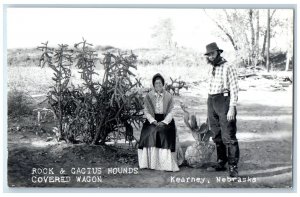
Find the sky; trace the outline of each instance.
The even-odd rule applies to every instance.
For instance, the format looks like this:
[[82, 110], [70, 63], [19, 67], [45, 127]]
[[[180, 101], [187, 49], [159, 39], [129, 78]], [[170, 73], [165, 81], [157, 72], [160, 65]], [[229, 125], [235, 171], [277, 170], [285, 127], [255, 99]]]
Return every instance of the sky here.
[[[146, 48], [153, 47], [154, 43], [152, 38], [153, 28], [158, 23], [160, 19], [171, 18], [174, 28], [174, 32], [173, 40], [177, 42], [179, 46], [183, 46], [199, 50], [205, 49], [205, 45], [212, 41], [223, 42], [211, 33], [217, 29], [210, 20], [201, 10], [193, 9], [125, 9], [81, 8], [8, 8], [7, 13], [7, 44], [8, 48], [36, 47], [42, 42], [49, 41], [49, 43], [54, 45], [64, 43], [69, 44], [73, 44], [81, 41], [83, 36], [89, 42], [98, 45], [109, 45], [121, 48]], [[225, 42], [224, 45], [230, 45]]]
[[[115, 8], [7, 8], [7, 48], [14, 48], [37, 47], [43, 42], [49, 41], [50, 45], [55, 46], [58, 44], [72, 44], [82, 41], [83, 36], [89, 42], [95, 45], [108, 45], [124, 49], [149, 48], [154, 47], [154, 41], [151, 35], [153, 32], [153, 27], [162, 19], [171, 18], [173, 25], [173, 41], [177, 41], [178, 45], [204, 52], [206, 44], [213, 42], [217, 42], [219, 47], [231, 51], [233, 48], [230, 43], [216, 36], [215, 32], [219, 30], [213, 22], [206, 15], [201, 9], [149, 9], [135, 8], [137, 9]], [[272, 45], [284, 45], [284, 39], [274, 39]]]

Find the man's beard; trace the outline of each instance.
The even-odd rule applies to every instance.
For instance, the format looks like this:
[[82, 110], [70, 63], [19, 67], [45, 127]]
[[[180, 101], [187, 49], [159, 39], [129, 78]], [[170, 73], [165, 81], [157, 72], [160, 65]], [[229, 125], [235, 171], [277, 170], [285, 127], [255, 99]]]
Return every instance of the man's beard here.
[[221, 60], [222, 58], [219, 53], [214, 59], [215, 60], [210, 60], [208, 56], [207, 58], [207, 62], [212, 65], [214, 66], [218, 66], [218, 64]]

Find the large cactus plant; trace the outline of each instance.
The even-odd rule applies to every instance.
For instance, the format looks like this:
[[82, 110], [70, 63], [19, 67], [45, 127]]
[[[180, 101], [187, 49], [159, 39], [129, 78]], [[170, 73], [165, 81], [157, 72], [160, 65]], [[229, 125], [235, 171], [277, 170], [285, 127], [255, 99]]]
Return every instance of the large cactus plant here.
[[[142, 95], [138, 92], [141, 85], [140, 81], [135, 76], [132, 69], [136, 69], [136, 61], [137, 57], [132, 53], [124, 52], [116, 54], [110, 53], [105, 53], [103, 59], [98, 59], [96, 51], [93, 50], [92, 45], [83, 40], [83, 41], [74, 45], [74, 49], [68, 50], [64, 44], [58, 49], [50, 49], [47, 45], [40, 47], [44, 52], [41, 57], [41, 67], [47, 63], [55, 72], [54, 82], [53, 90], [49, 91], [49, 101], [55, 113], [59, 118], [58, 127], [62, 137], [69, 141], [74, 142], [80, 137], [83, 141], [93, 144], [103, 144], [107, 141], [110, 134], [117, 136], [123, 133], [126, 139], [132, 140], [134, 138], [133, 133], [133, 126], [138, 127], [143, 120], [142, 105]], [[78, 68], [84, 83], [77, 87], [69, 83], [69, 79], [71, 71], [69, 68], [71, 61], [76, 68]], [[97, 60], [104, 66], [104, 73], [101, 81], [97, 81], [94, 76], [98, 74], [94, 67]], [[58, 50], [63, 50], [62, 54], [70, 59], [60, 60], [56, 54]], [[69, 60], [68, 64], [66, 60]]]
[[42, 44], [44, 45], [40, 47], [37, 47], [43, 51], [38, 65], [43, 68], [46, 64], [54, 71], [52, 79], [54, 81], [54, 85], [50, 87], [51, 89], [48, 93], [48, 100], [52, 108], [53, 109], [58, 120], [58, 139], [64, 138], [64, 127], [63, 123], [65, 122], [64, 119], [68, 112], [68, 103], [66, 99], [67, 96], [69, 80], [71, 75], [71, 71], [70, 67], [73, 63], [72, 50], [68, 49], [68, 45], [62, 44], [59, 45], [58, 48], [54, 48], [48, 47], [48, 42]]

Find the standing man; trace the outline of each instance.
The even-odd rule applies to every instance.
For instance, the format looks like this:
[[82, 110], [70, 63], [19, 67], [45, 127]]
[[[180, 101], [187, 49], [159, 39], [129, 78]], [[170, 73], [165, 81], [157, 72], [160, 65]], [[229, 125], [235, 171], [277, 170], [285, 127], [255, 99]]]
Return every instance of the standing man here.
[[208, 94], [207, 106], [208, 108], [208, 118], [210, 127], [213, 133], [214, 131], [213, 141], [215, 142], [217, 151], [217, 161], [216, 165], [208, 168], [207, 171], [225, 171], [226, 169], [225, 165], [228, 162], [229, 177], [237, 177], [238, 175], [239, 148], [238, 141], [236, 137], [236, 133], [237, 129], [236, 124], [236, 115], [237, 113], [236, 108], [238, 97], [238, 81], [236, 69], [225, 60], [220, 54], [224, 51], [219, 48], [215, 42], [214, 42], [207, 45], [205, 54], [208, 62], [211, 66], [209, 73]]

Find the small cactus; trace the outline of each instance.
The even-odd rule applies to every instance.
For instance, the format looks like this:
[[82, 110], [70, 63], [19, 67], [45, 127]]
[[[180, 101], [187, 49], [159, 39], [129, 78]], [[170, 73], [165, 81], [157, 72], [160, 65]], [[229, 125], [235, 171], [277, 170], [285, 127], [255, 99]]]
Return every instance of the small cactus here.
[[213, 134], [211, 130], [210, 131], [207, 123], [202, 123], [200, 127], [198, 126], [197, 119], [195, 115], [190, 115], [188, 111], [187, 112], [187, 107], [185, 104], [181, 103], [180, 105], [182, 109], [184, 112], [184, 121], [186, 125], [191, 131], [193, 136], [196, 141], [204, 142], [208, 142], [211, 136], [212, 138]]
[[190, 115], [188, 111], [187, 110], [187, 106], [182, 103], [181, 102], [181, 107], [184, 112], [184, 121], [187, 126], [191, 131], [193, 136], [196, 141], [196, 142], [191, 145], [187, 147], [185, 154], [185, 158], [189, 166], [196, 168], [204, 166], [205, 164], [209, 162], [213, 152], [214, 152], [215, 148], [214, 144], [209, 143], [209, 140], [213, 135], [212, 131], [209, 130], [209, 127], [207, 123], [202, 123], [200, 127], [198, 126], [197, 119], [195, 115]]

